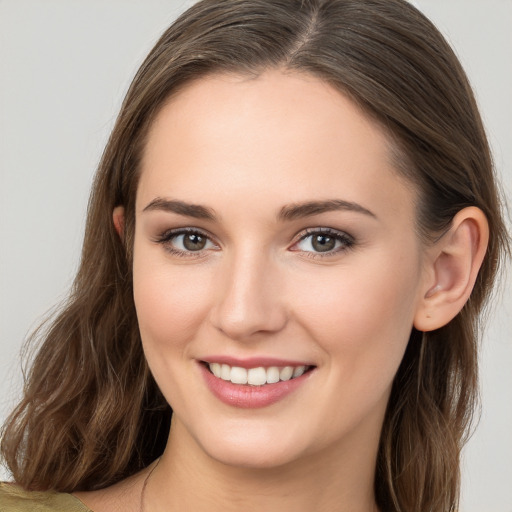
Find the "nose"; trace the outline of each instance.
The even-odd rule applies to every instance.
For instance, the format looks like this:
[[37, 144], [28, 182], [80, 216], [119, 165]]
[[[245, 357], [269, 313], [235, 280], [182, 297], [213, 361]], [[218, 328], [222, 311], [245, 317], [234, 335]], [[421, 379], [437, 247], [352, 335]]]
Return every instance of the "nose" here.
[[270, 258], [260, 252], [259, 254], [246, 252], [226, 261], [224, 267], [217, 277], [219, 285], [215, 303], [210, 313], [213, 326], [229, 338], [239, 341], [250, 341], [256, 335], [276, 333], [283, 329], [287, 322], [287, 314], [284, 295], [282, 274], [276, 262], [272, 262]]

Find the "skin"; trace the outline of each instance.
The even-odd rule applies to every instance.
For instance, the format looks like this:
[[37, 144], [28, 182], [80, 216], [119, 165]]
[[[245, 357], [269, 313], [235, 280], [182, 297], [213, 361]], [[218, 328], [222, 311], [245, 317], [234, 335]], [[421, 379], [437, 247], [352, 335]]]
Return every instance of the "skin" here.
[[[133, 269], [134, 295], [143, 346], [152, 373], [174, 412], [168, 446], [146, 486], [145, 510], [248, 511], [374, 511], [373, 480], [380, 432], [392, 382], [413, 328], [437, 328], [458, 312], [469, 295], [485, 246], [485, 221], [477, 209], [467, 209], [456, 218], [452, 231], [436, 246], [424, 247], [415, 230], [417, 193], [393, 168], [387, 135], [345, 96], [314, 77], [272, 69], [255, 78], [219, 74], [192, 83], [163, 107], [149, 132], [137, 195]], [[215, 354], [243, 358], [263, 356], [297, 360], [315, 367], [299, 389], [273, 405], [257, 409], [242, 409], [226, 405], [213, 396], [203, 380], [199, 363]], [[150, 474], [146, 471], [107, 490], [77, 495], [94, 510], [138, 510], [143, 480]], [[333, 199], [347, 201], [352, 207], [286, 220], [276, 218], [286, 205]], [[304, 231], [328, 228], [349, 236], [352, 245], [343, 240], [321, 258]], [[177, 200], [205, 207], [216, 213], [216, 219], [198, 219], [154, 206], [156, 200]], [[201, 251], [186, 251], [181, 237], [169, 238], [169, 230], [194, 227], [209, 238]], [[123, 210], [114, 211], [114, 221], [122, 236]]]

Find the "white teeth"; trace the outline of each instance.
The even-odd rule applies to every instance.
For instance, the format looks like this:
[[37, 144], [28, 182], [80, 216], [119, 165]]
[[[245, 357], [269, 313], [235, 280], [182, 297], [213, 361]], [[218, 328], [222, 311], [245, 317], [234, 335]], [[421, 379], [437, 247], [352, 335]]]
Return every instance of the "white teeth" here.
[[247, 384], [248, 380], [248, 373], [246, 369], [244, 368], [236, 367], [232, 367], [231, 370], [231, 377], [230, 379], [232, 383], [237, 384]]
[[231, 368], [230, 366], [226, 364], [222, 364], [221, 367], [221, 373], [220, 378], [224, 380], [231, 380]]
[[220, 378], [221, 376], [221, 365], [218, 363], [211, 363], [210, 366], [210, 368], [212, 372], [216, 377]]
[[307, 366], [302, 366], [294, 367], [290, 366], [282, 367], [270, 367], [266, 369], [262, 367], [247, 369], [239, 367], [232, 367], [226, 364], [214, 363], [209, 363], [210, 371], [218, 378], [237, 384], [247, 384], [255, 386], [259, 386], [276, 383], [280, 381], [287, 381], [293, 378], [299, 377], [305, 373]]
[[265, 368], [261, 367], [256, 368], [248, 369], [248, 377], [247, 382], [251, 385], [264, 385], [267, 381], [267, 374]]
[[275, 383], [279, 382], [280, 378], [280, 373], [279, 368], [275, 367], [271, 367], [267, 369], [266, 374], [266, 382], [269, 383]]
[[286, 366], [280, 370], [280, 380], [285, 381], [290, 380], [292, 377], [294, 368], [290, 366]]
[[305, 371], [306, 367], [304, 366], [299, 366], [294, 369], [292, 377], [295, 378], [301, 376]]

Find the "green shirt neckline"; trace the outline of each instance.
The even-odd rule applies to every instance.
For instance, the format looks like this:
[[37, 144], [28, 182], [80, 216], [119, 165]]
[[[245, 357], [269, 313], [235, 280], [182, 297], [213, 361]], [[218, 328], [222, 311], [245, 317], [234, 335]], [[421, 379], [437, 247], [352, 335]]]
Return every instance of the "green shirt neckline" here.
[[28, 491], [17, 485], [12, 483], [0, 482], [0, 511], [5, 512], [90, 512], [94, 512], [87, 507], [76, 497], [71, 494], [52, 491]]

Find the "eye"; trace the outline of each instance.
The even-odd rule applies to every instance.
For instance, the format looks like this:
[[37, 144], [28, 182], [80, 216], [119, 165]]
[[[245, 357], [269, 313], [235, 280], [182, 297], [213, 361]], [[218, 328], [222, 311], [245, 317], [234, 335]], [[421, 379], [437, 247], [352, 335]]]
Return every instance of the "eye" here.
[[202, 232], [194, 228], [182, 228], [180, 229], [167, 231], [157, 238], [155, 242], [162, 244], [168, 252], [175, 255], [185, 257], [196, 257], [200, 256], [202, 251], [219, 249], [217, 245], [213, 243], [209, 236]]
[[348, 234], [329, 228], [319, 228], [306, 231], [306, 234], [301, 237], [299, 241], [293, 246], [298, 248], [293, 250], [309, 253], [310, 257], [318, 257], [331, 256], [340, 252], [348, 249], [354, 245], [354, 239]]

